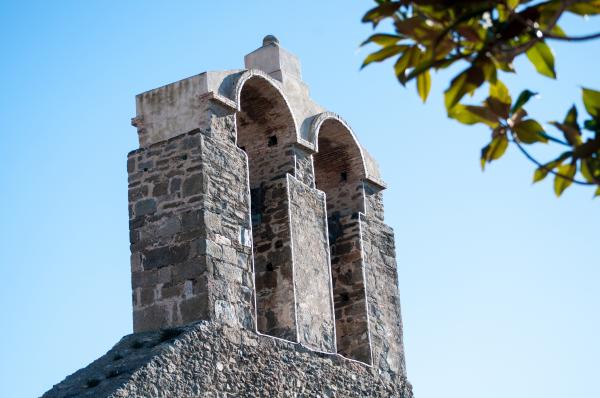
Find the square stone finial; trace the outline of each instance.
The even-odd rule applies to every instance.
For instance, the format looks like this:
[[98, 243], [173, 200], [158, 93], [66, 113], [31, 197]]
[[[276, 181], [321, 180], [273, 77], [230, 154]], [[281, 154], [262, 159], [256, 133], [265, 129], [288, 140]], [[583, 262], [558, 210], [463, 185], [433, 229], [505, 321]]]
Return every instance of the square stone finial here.
[[263, 46], [248, 54], [244, 58], [246, 69], [258, 69], [264, 71], [279, 81], [283, 81], [284, 77], [292, 77], [301, 81], [301, 67], [299, 59], [295, 55], [280, 47], [278, 39], [275, 36], [269, 35], [263, 39]]

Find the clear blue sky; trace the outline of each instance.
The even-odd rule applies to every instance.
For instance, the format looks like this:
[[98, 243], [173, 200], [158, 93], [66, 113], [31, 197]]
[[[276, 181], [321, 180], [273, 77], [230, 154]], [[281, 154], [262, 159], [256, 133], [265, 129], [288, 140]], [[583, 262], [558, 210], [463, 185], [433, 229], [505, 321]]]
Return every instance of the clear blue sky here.
[[[361, 72], [359, 66], [366, 53], [357, 46], [371, 31], [359, 19], [373, 3], [341, 1], [301, 2], [110, 1], [4, 2], [0, 5], [0, 163], [0, 305], [0, 397], [27, 397], [39, 395], [74, 371], [94, 360], [132, 330], [128, 233], [126, 154], [137, 147], [136, 131], [129, 123], [135, 112], [134, 94], [207, 70], [243, 68], [243, 55], [257, 48], [265, 34], [277, 34], [283, 46], [299, 56], [314, 99], [350, 122], [364, 145], [378, 159], [389, 188], [385, 194], [387, 223], [395, 227], [408, 373], [418, 398], [529, 398], [600, 397], [600, 349], [600, 264], [598, 260], [600, 200], [591, 201], [591, 189], [570, 188], [561, 199], [554, 199], [550, 182], [531, 186], [532, 166], [512, 147], [503, 160], [480, 172], [478, 154], [489, 138], [486, 128], [467, 128], [445, 118], [441, 93], [448, 83], [448, 75], [435, 76], [430, 102], [421, 104], [412, 85], [407, 91], [396, 83], [389, 64], [372, 66]], [[600, 88], [600, 42], [568, 46], [555, 44], [559, 82], [538, 76], [527, 62], [518, 64], [519, 77], [508, 80], [514, 91], [529, 88], [544, 94], [530, 105], [530, 112], [545, 121], [562, 118], [583, 85]], [[598, 20], [591, 19], [586, 23], [572, 20], [564, 26], [577, 32], [598, 30]]]

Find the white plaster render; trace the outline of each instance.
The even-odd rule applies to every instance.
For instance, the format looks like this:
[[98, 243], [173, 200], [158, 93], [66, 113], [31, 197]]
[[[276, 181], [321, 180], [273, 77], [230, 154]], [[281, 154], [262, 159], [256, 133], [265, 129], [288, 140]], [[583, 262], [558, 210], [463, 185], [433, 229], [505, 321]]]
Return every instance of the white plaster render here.
[[[244, 56], [246, 70], [209, 71], [136, 95], [136, 117], [132, 119], [132, 124], [138, 128], [141, 148], [196, 129], [207, 129], [210, 125], [210, 113], [205, 111], [213, 101], [234, 111], [241, 110], [240, 95], [244, 82], [253, 77], [261, 77], [270, 83], [283, 97], [293, 116], [297, 134], [296, 144], [312, 152], [317, 152], [317, 136], [320, 125], [327, 119], [336, 119], [346, 126], [354, 141], [358, 141], [352, 129], [339, 115], [327, 111], [310, 97], [308, 87], [301, 79], [301, 64], [297, 57], [274, 42], [270, 42]], [[359, 144], [366, 173], [365, 178], [381, 188], [387, 187], [381, 177], [377, 163], [365, 149]]]

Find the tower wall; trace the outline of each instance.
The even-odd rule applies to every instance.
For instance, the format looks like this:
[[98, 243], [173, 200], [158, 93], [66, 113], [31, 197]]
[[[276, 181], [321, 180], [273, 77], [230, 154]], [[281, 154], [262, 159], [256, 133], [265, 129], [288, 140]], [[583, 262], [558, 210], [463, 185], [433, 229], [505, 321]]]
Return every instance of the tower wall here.
[[254, 299], [254, 283], [249, 218], [249, 193], [247, 189], [247, 171], [245, 154], [231, 142], [220, 138], [227, 135], [226, 131], [206, 133], [195, 130], [132, 152], [128, 155], [130, 228], [134, 331], [154, 330], [184, 324], [202, 319], [212, 319], [253, 329]]
[[299, 339], [305, 345], [327, 352], [336, 352], [335, 322], [329, 254], [329, 246], [327, 236], [327, 222], [325, 206], [325, 195], [321, 192], [304, 184], [289, 174], [287, 178], [289, 200], [290, 222], [292, 241], [294, 273], [294, 286], [296, 298], [297, 324]]
[[301, 77], [298, 58], [280, 48], [277, 39], [268, 35], [261, 47], [245, 57], [246, 70], [208, 72], [143, 93], [136, 97], [137, 116], [131, 121], [138, 129], [140, 148], [128, 154], [131, 272], [134, 334], [125, 337], [107, 354], [54, 387], [43, 397], [95, 396], [263, 396], [365, 396], [413, 398], [406, 376], [393, 230], [384, 223], [382, 192], [385, 187], [376, 165], [344, 120], [313, 102]]
[[271, 41], [246, 58], [246, 66], [265, 70], [208, 72], [138, 95], [135, 122], [143, 148], [129, 155], [134, 331], [154, 330], [201, 320], [211, 320], [289, 340], [320, 351], [333, 352], [374, 366], [384, 373], [405, 372], [393, 234], [384, 222], [381, 190], [385, 188], [374, 161], [360, 145], [348, 124], [335, 114], [326, 112], [309, 98], [307, 86], [301, 81], [298, 60]]
[[365, 267], [367, 297], [369, 312], [369, 325], [373, 363], [382, 373], [406, 375], [402, 330], [398, 281], [393, 230], [374, 216], [361, 215], [360, 222], [363, 252]]

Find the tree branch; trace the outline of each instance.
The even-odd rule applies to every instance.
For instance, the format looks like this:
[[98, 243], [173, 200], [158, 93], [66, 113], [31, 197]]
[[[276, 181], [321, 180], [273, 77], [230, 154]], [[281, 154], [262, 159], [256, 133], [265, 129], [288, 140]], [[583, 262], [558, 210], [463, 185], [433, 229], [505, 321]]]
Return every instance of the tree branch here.
[[549, 39], [565, 41], [575, 41], [573, 42], [591, 40], [600, 38], [600, 32], [595, 33], [593, 34], [581, 36], [562, 36], [553, 34], [549, 32], [544, 32], [540, 31], [544, 38]]
[[564, 146], [570, 147], [572, 146], [568, 143], [562, 140], [556, 138], [546, 133], [540, 133], [541, 135], [550, 141], [560, 144]]
[[[521, 54], [526, 52], [538, 42], [546, 38], [545, 33], [540, 31], [533, 26], [532, 27], [531, 21], [525, 19], [518, 13], [513, 13], [514, 17], [518, 20], [530, 27], [533, 38], [529, 41], [516, 47], [510, 48], [508, 49], [500, 48], [501, 52], [506, 53], [503, 55], [513, 58]], [[563, 1], [560, 7], [554, 15], [552, 19], [548, 24], [548, 29], [551, 30], [555, 27], [558, 21], [569, 5], [570, 5], [575, 1], [573, 0]], [[535, 33], [539, 32], [543, 34], [541, 38]], [[546, 32], [550, 35], [553, 35], [549, 32]]]
[[565, 179], [570, 181], [576, 184], [583, 185], [591, 186], [596, 184], [591, 183], [584, 181], [578, 180], [557, 172], [543, 164], [537, 160], [531, 155], [525, 149], [518, 140], [513, 137], [511, 141], [515, 143], [519, 149], [528, 159], [539, 167], [547, 171], [547, 172]]

